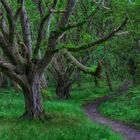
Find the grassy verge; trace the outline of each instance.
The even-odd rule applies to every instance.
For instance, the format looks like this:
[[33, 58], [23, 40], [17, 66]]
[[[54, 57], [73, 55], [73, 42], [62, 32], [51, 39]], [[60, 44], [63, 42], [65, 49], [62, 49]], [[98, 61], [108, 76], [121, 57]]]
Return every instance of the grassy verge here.
[[[104, 88], [100, 89], [92, 88], [90, 85], [88, 88], [78, 89], [73, 89], [72, 94], [72, 98], [66, 101], [59, 101], [52, 99], [49, 101], [44, 100], [44, 106], [48, 113], [50, 113], [52, 117], [46, 121], [42, 122], [38, 121], [31, 121], [19, 120], [15, 119], [17, 118], [22, 114], [24, 110], [23, 97], [21, 93], [15, 93], [14, 90], [1, 90], [0, 93], [0, 140], [56, 140], [122, 140], [123, 138], [117, 134], [113, 133], [110, 129], [93, 123], [86, 117], [81, 108], [81, 104], [82, 104], [88, 100], [93, 100], [108, 93], [108, 90]], [[49, 93], [47, 90], [47, 93], [51, 95], [53, 91], [51, 88]]]
[[140, 86], [136, 86], [129, 89], [129, 90], [126, 94], [122, 95], [104, 103], [100, 106], [100, 112], [104, 115], [110, 117], [114, 119], [120, 120], [125, 122], [136, 126], [136, 127], [140, 128]]

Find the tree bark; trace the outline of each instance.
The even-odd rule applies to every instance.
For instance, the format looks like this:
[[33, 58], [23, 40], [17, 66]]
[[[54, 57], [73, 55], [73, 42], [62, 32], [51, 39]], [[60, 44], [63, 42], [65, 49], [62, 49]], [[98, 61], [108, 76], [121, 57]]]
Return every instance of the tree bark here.
[[64, 80], [58, 80], [57, 83], [56, 92], [56, 96], [57, 94], [58, 99], [69, 99], [70, 97], [70, 91], [72, 84], [71, 82], [67, 82]]
[[79, 70], [76, 75], [76, 77], [77, 87], [80, 88], [81, 86], [81, 72]]
[[129, 67], [129, 73], [131, 74], [133, 83], [135, 86], [137, 83], [137, 77], [136, 70], [137, 68], [135, 63], [133, 59], [129, 59], [128, 65]]
[[9, 85], [9, 79], [5, 74], [1, 73], [0, 74], [0, 88], [9, 88], [11, 84], [11, 82]]
[[105, 63], [105, 67], [106, 79], [107, 84], [110, 91], [113, 91], [112, 82], [111, 83], [110, 72], [110, 67], [108, 62], [106, 61], [107, 62], [103, 62]]
[[13, 85], [16, 92], [19, 92], [20, 91], [20, 87], [17, 83], [13, 81]]
[[95, 87], [99, 87], [98, 88], [100, 87], [99, 78], [96, 76], [94, 76]]
[[31, 119], [44, 119], [45, 117], [45, 115], [41, 100], [40, 87], [40, 76], [37, 74], [35, 74], [35, 77], [29, 86], [27, 83], [27, 86], [23, 87], [23, 91], [25, 100], [25, 112], [22, 117], [24, 118]]

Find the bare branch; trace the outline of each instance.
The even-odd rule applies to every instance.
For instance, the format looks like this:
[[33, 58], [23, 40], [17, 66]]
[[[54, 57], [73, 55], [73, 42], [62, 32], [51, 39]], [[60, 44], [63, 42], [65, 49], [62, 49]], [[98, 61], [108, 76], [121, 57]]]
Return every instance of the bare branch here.
[[[57, 40], [59, 37], [59, 35], [58, 37], [55, 31], [53, 31], [50, 35], [49, 39], [48, 40], [48, 48], [47, 48], [43, 58], [41, 59], [38, 65], [38, 67], [40, 71], [41, 74], [47, 66], [48, 64], [51, 60], [55, 53], [55, 50], [54, 50], [56, 46]], [[68, 0], [66, 10], [64, 11], [66, 11], [62, 16], [62, 17], [58, 23], [57, 28], [57, 29], [61, 29], [62, 28], [66, 26], [64, 25], [66, 25], [73, 10], [77, 1], [78, 0]]]
[[10, 6], [7, 2], [6, 0], [1, 0], [1, 4], [2, 3], [4, 8], [5, 8], [7, 14], [7, 18], [9, 23], [9, 43], [11, 46], [12, 47], [13, 47], [14, 39], [15, 29], [15, 25], [16, 23], [14, 19], [14, 13]]
[[22, 8], [20, 14], [21, 27], [22, 27], [23, 38], [24, 42], [28, 49], [29, 53], [29, 58], [31, 58], [32, 52], [32, 43], [31, 36], [30, 27], [30, 23], [27, 13], [25, 6], [25, 0], [19, 0], [19, 4], [23, 5], [22, 6]]
[[93, 13], [87, 17], [87, 18], [82, 21], [70, 24], [66, 25], [67, 26], [60, 29], [57, 30], [59, 31], [56, 31], [57, 36], [61, 36], [61, 35], [65, 33], [63, 32], [66, 32], [68, 30], [81, 26], [87, 23], [91, 18], [92, 17], [97, 13], [97, 9], [98, 9], [97, 7], [96, 10], [93, 12], [95, 13]]
[[[58, 23], [56, 30], [51, 33], [49, 39], [48, 43], [49, 41], [49, 47], [52, 49], [54, 49], [56, 45], [56, 43], [58, 39], [63, 33], [61, 29], [65, 28], [65, 27], [67, 24], [70, 16], [73, 11], [74, 8], [77, 1], [78, 0], [67, 0], [67, 4], [64, 14], [63, 13], [62, 17]], [[60, 34], [59, 32], [60, 30]]]
[[0, 59], [0, 68], [2, 68], [12, 70], [14, 71], [16, 69], [15, 66], [7, 62], [1, 58]]
[[0, 28], [2, 32], [2, 34], [3, 34], [5, 39], [7, 39], [9, 35], [8, 30], [5, 19], [2, 13], [2, 16], [0, 20]]
[[37, 40], [36, 46], [34, 50], [33, 56], [35, 57], [38, 53], [40, 47], [43, 37], [44, 26], [46, 21], [49, 17], [51, 13], [50, 12], [44, 16], [41, 20], [40, 22], [38, 35]]
[[18, 18], [22, 9], [22, 5], [20, 5], [18, 9], [17, 9], [15, 14], [14, 17], [14, 18], [16, 22]]
[[[46, 37], [49, 38], [50, 34], [50, 28], [52, 20], [54, 13], [51, 13], [49, 18], [47, 22], [47, 32]], [[58, 0], [54, 0], [52, 5], [52, 9], [56, 9], [55, 8], [57, 5]]]
[[[62, 13], [66, 12], [62, 10], [62, 12], [60, 9], [60, 11], [53, 9], [56, 7], [57, 1], [58, 0], [54, 0], [51, 10], [50, 8], [49, 11], [44, 17], [43, 16], [40, 22], [38, 36], [36, 46], [34, 50], [33, 56], [36, 57], [40, 48], [42, 40], [43, 40], [43, 36], [44, 28], [46, 21], [48, 21], [47, 26], [47, 34], [49, 34], [50, 26], [52, 17], [54, 13]], [[46, 36], [49, 37], [49, 35]]]
[[0, 34], [0, 47], [3, 51], [5, 55], [6, 55], [9, 60], [10, 61], [14, 64], [16, 64], [16, 61], [11, 49], [11, 47], [10, 49], [4, 38], [2, 34]]
[[65, 11], [66, 11], [63, 15], [61, 19], [58, 24], [58, 28], [60, 29], [64, 27], [66, 26], [64, 25], [66, 25], [73, 10], [77, 1], [78, 0], [68, 0], [67, 6]]
[[123, 32], [119, 32], [114, 35], [118, 36], [123, 35], [128, 35], [129, 33], [129, 31], [125, 31]]
[[102, 7], [107, 10], [111, 10], [111, 8], [107, 7], [103, 4], [99, 2], [98, 2], [95, 0], [92, 1], [98, 5], [101, 4]]
[[11, 21], [14, 15], [12, 10], [10, 6], [7, 2], [6, 0], [1, 0], [1, 2], [3, 5], [3, 6], [5, 9], [7, 13], [11, 19]]
[[16, 73], [17, 71], [16, 67], [13, 65], [0, 58], [0, 70], [8, 76], [13, 80], [17, 82], [18, 84], [23, 85], [24, 85], [24, 78], [23, 77], [25, 76], [19, 75]]
[[42, 0], [32, 0], [37, 6], [38, 9], [41, 17], [43, 16], [44, 12], [44, 8], [42, 4]]
[[[46, 22], [49, 18], [52, 12], [54, 12], [54, 11], [50, 11], [49, 13], [44, 16], [41, 20], [39, 27], [39, 30], [37, 40], [36, 46], [34, 50], [33, 56], [36, 56], [38, 54], [39, 48], [40, 48], [43, 37], [43, 33], [45, 24]], [[62, 12], [60, 11], [55, 11], [56, 14], [57, 13]]]

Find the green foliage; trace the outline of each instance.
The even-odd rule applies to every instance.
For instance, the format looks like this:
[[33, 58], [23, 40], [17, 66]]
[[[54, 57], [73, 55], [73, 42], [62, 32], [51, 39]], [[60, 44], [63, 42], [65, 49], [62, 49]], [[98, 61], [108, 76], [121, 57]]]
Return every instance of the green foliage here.
[[[81, 106], [84, 102], [95, 99], [108, 93], [106, 88], [97, 89], [91, 87], [92, 79], [91, 84], [87, 83], [79, 89], [72, 89], [71, 99], [64, 101], [58, 101], [53, 98], [54, 89], [53, 88], [48, 91], [43, 91], [45, 94], [43, 99], [45, 108], [53, 117], [46, 122], [39, 122], [17, 121], [12, 119], [23, 114], [24, 108], [23, 97], [21, 93], [15, 94], [14, 90], [1, 90], [0, 99], [0, 139], [7, 140], [11, 139], [15, 140], [22, 139], [28, 140], [29, 139], [41, 140], [45, 138], [47, 140], [80, 140], [118, 140], [122, 138], [111, 132], [111, 130], [91, 123], [85, 116], [81, 110]], [[140, 21], [139, 17], [140, 13], [140, 0], [131, 1], [125, 0], [120, 1], [112, 0], [111, 3], [111, 10], [106, 10], [100, 6], [97, 13], [84, 25], [66, 32], [67, 38], [66, 44], [58, 40], [58, 49], [69, 48], [74, 48], [83, 43], [86, 44], [101, 37], [111, 31], [121, 23], [126, 12], [128, 13], [129, 21], [124, 31], [129, 31], [129, 34], [122, 36], [117, 36], [110, 41], [98, 46], [93, 51], [78, 53], [74, 56], [78, 58], [86, 55], [90, 55], [90, 59], [88, 63], [88, 66], [94, 65], [88, 71], [95, 71], [96, 67], [95, 67], [100, 59], [108, 61], [114, 80], [116, 75], [122, 78], [122, 76], [131, 77], [128, 74], [128, 60], [133, 59], [137, 64], [138, 68], [140, 72], [140, 58], [139, 49]], [[137, 87], [132, 89], [125, 95], [114, 99], [103, 104], [100, 108], [103, 114], [113, 118], [122, 120], [140, 127], [140, 123], [139, 100], [140, 100], [139, 87]], [[74, 11], [70, 18], [70, 23], [73, 23], [86, 20], [88, 16], [95, 11], [96, 7], [93, 0], [87, 0], [89, 1], [78, 2]], [[38, 11], [37, 5], [32, 2], [32, 0], [27, 0], [26, 5], [27, 11], [30, 18], [33, 47], [35, 47], [39, 24], [41, 18]], [[56, 26], [62, 14], [54, 14], [51, 25], [50, 31], [56, 31]], [[47, 13], [52, 4], [53, 1], [42, 0], [45, 11]], [[56, 10], [64, 10], [67, 1], [63, 0], [63, 2], [59, 1]], [[44, 38], [42, 44], [42, 54], [43, 54], [48, 42], [48, 38]], [[16, 0], [9, 1], [15, 10], [18, 5]], [[21, 36], [21, 28], [18, 21], [17, 30]], [[50, 101], [46, 102], [45, 95], [49, 96]], [[104, 50], [105, 46], [107, 49], [105, 54]], [[105, 69], [103, 67], [103, 73], [105, 73]], [[89, 76], [85, 81], [89, 80]]]
[[82, 41], [85, 43], [89, 43], [92, 42], [93, 38], [90, 34], [85, 33], [82, 37]]
[[110, 117], [114, 119], [121, 120], [127, 123], [132, 124], [138, 127], [139, 129], [140, 127], [140, 116], [139, 118], [140, 114], [140, 87], [138, 86], [136, 87], [130, 88], [130, 90], [125, 94], [115, 98], [102, 104], [100, 108], [100, 112], [101, 111], [103, 115]]
[[10, 117], [11, 118], [19, 116], [24, 112], [23, 107], [24, 109], [24, 104], [22, 94], [20, 93], [15, 93], [15, 91], [10, 89], [11, 90], [0, 90], [0, 118]]
[[75, 45], [72, 43], [64, 44], [66, 43], [61, 43], [58, 45], [58, 49], [69, 48], [75, 48]]
[[[11, 140], [9, 139], [17, 140], [21, 139], [22, 140], [31, 140], [29, 139], [38, 140], [76, 140], [80, 139], [81, 140], [87, 140], [85, 139], [92, 140], [106, 139], [109, 140], [122, 140], [122, 139], [119, 135], [115, 134], [109, 129], [99, 125], [92, 123], [87, 118], [81, 109], [81, 104], [82, 104], [88, 100], [92, 100], [107, 93], [107, 90], [104, 88], [100, 89], [100, 90], [92, 88], [90, 83], [85, 86], [84, 85], [81, 93], [81, 89], [74, 88], [72, 91], [72, 98], [67, 101], [58, 101], [51, 98], [51, 100], [46, 102], [45, 98], [44, 100], [44, 104], [45, 108], [50, 115], [47, 116], [50, 116], [47, 121], [39, 122], [41, 121], [28, 121], [12, 119], [17, 117], [23, 113], [24, 109], [23, 102], [23, 98], [21, 93], [15, 93], [14, 90], [1, 90], [0, 93], [0, 117], [1, 115], [0, 124], [0, 139], [5, 140]], [[47, 93], [51, 96], [54, 89], [50, 89]]]
[[97, 68], [97, 66], [93, 65], [89, 68], [89, 72], [91, 73], [95, 73]]

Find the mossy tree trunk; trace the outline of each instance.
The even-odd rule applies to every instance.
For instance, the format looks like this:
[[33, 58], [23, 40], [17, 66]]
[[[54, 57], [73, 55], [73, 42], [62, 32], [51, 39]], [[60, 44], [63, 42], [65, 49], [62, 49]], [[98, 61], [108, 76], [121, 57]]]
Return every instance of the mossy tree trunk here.
[[69, 99], [70, 97], [70, 93], [71, 87], [73, 82], [69, 79], [68, 79], [63, 78], [62, 80], [62, 77], [58, 79], [60, 80], [57, 81], [56, 91], [56, 94], [59, 100], [60, 99]]
[[24, 87], [22, 87], [25, 100], [25, 112], [23, 116], [23, 118], [32, 119], [42, 119], [46, 116], [45, 115], [42, 103], [41, 96], [41, 92], [40, 88], [41, 90], [40, 81], [40, 75], [37, 73], [33, 74], [35, 75], [31, 75], [27, 78], [29, 78], [28, 82], [26, 83]]

